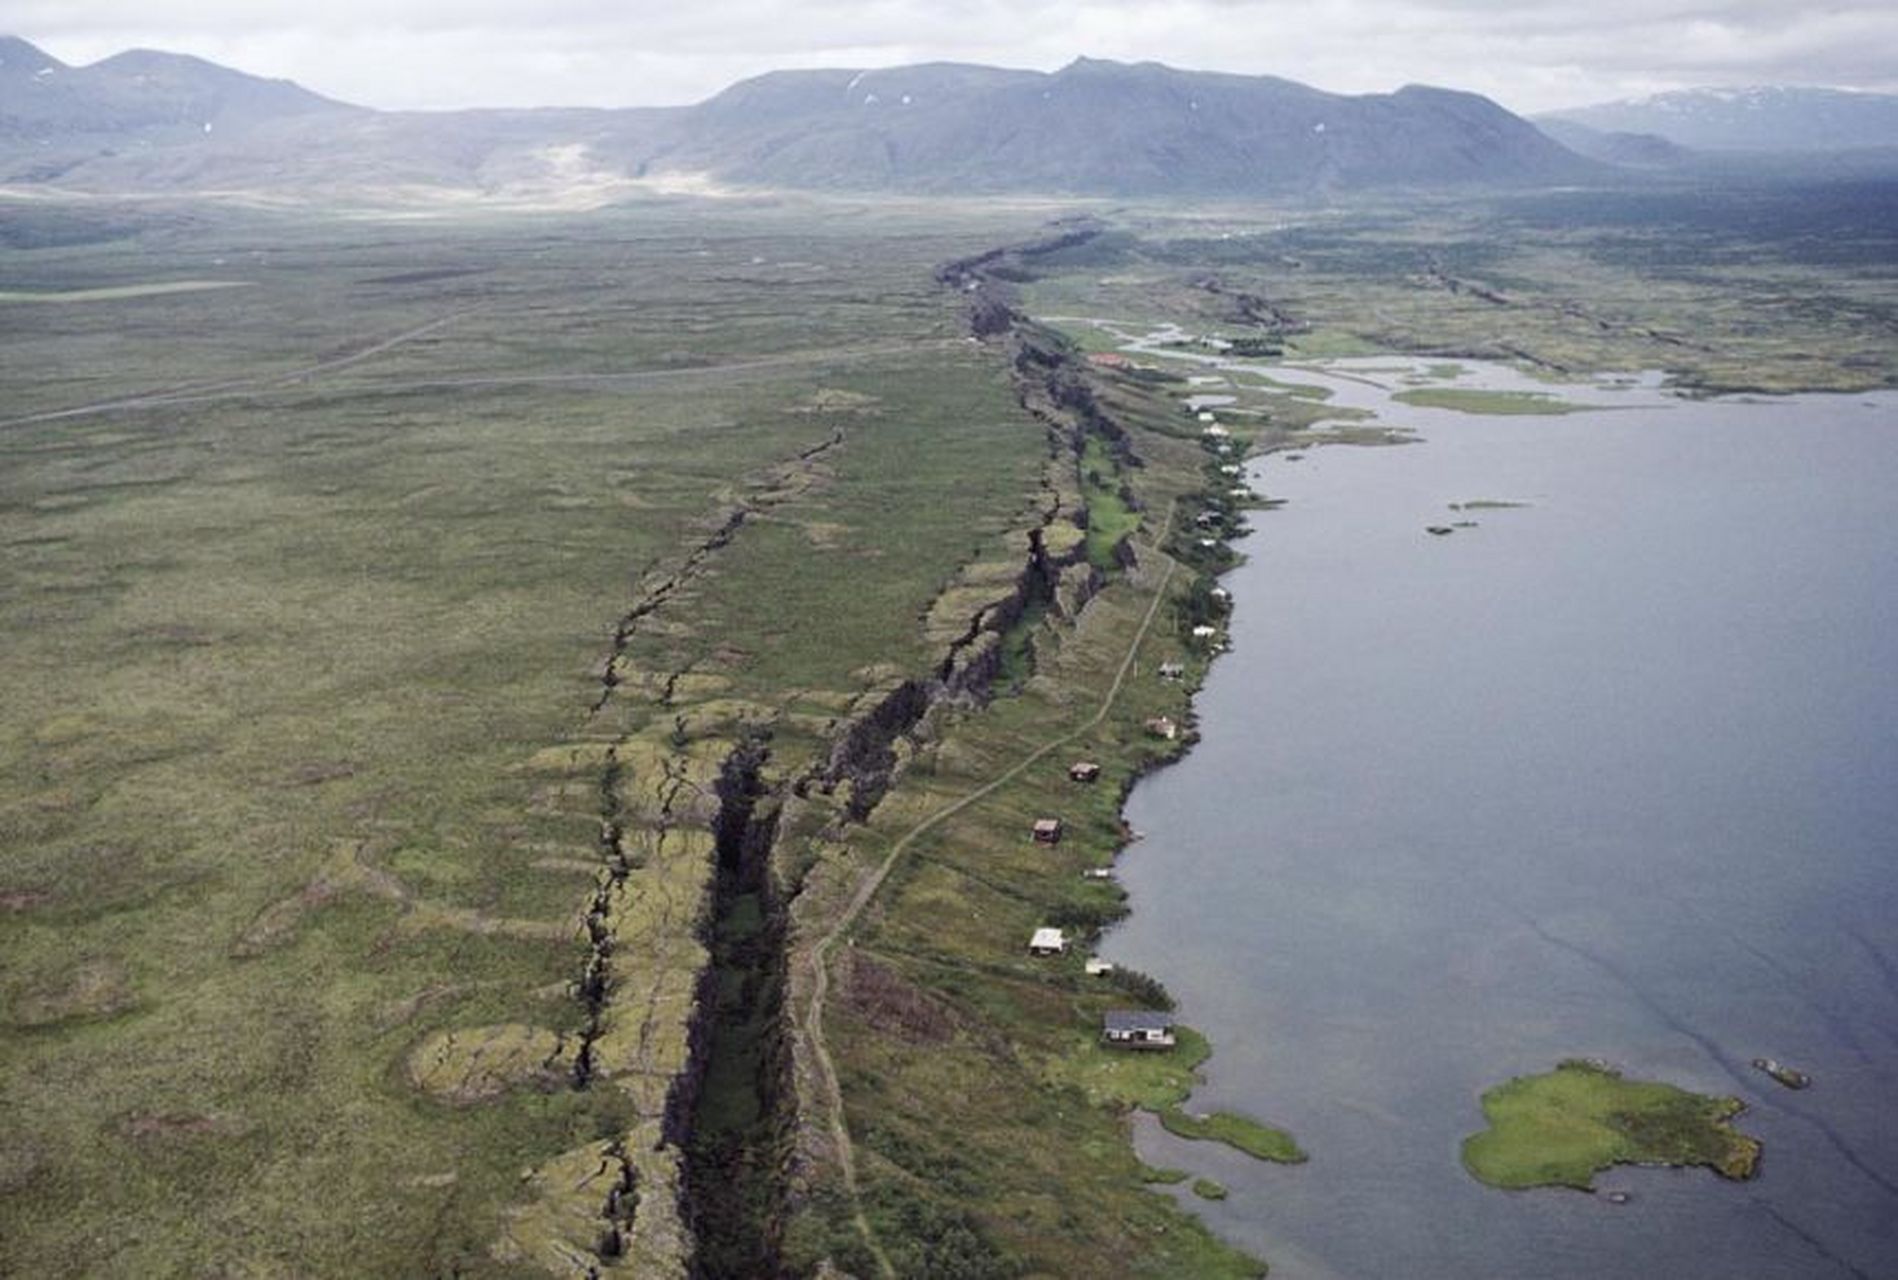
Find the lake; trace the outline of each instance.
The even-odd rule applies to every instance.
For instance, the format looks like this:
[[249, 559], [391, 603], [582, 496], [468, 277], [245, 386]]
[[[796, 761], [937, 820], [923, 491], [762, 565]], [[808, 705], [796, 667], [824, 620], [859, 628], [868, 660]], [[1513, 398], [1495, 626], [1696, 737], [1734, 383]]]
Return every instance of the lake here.
[[[1290, 1129], [1313, 1156], [1307, 1166], [1276, 1167], [1140, 1125], [1144, 1158], [1217, 1177], [1232, 1197], [1196, 1207], [1217, 1230], [1268, 1259], [1282, 1279], [1898, 1276], [1898, 394], [1691, 402], [1662, 395], [1649, 379], [1589, 388], [1580, 398], [1617, 408], [1558, 416], [1487, 417], [1391, 404], [1405, 380], [1376, 360], [1274, 375], [1322, 386], [1420, 437], [1407, 446], [1315, 448], [1250, 464], [1253, 486], [1287, 505], [1252, 516], [1246, 563], [1224, 579], [1236, 600], [1231, 653], [1217, 661], [1197, 703], [1201, 740], [1185, 761], [1141, 782], [1127, 808], [1141, 839], [1120, 860], [1135, 911], [1103, 953], [1162, 978], [1216, 1048], [1192, 1109], [1234, 1108]], [[1574, 1056], [1600, 1056], [1630, 1074], [1746, 1100], [1741, 1126], [1766, 1146], [1759, 1178], [1731, 1184], [1704, 1170], [1614, 1169], [1597, 1180], [1630, 1203], [1569, 1191], [1497, 1192], [1462, 1171], [1458, 1144], [1480, 1127], [1484, 1088]], [[1789, 1092], [1747, 1064], [1769, 1055], [1813, 1074], [1811, 1090]], [[1522, 388], [1521, 376], [1465, 364], [1463, 383]], [[1524, 502], [1455, 513], [1450, 502]], [[1446, 537], [1425, 529], [1473, 519]]]

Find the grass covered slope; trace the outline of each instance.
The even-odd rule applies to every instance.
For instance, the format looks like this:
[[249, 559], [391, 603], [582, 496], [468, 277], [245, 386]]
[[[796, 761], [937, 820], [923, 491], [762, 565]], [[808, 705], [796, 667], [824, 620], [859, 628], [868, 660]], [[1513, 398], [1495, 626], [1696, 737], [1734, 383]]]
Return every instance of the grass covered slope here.
[[[1101, 491], [1121, 492], [1131, 539], [1090, 596], [1067, 600], [1033, 628], [1033, 672], [985, 705], [945, 705], [916, 731], [899, 781], [863, 827], [822, 842], [795, 909], [805, 940], [846, 930], [827, 962], [820, 944], [792, 963], [801, 1032], [818, 1022], [841, 1096], [841, 1123], [819, 1082], [803, 1086], [810, 1213], [792, 1226], [786, 1257], [806, 1268], [825, 1255], [857, 1275], [1253, 1277], [1263, 1265], [1217, 1240], [1169, 1199], [1156, 1196], [1127, 1139], [1130, 1114], [1149, 1108], [1195, 1136], [1227, 1142], [1260, 1158], [1297, 1158], [1289, 1137], [1237, 1116], [1193, 1118], [1180, 1111], [1207, 1045], [1185, 1027], [1173, 1052], [1129, 1053], [1099, 1043], [1103, 1012], [1166, 1004], [1165, 990], [1137, 973], [1087, 974], [1084, 956], [1098, 932], [1127, 908], [1113, 880], [1094, 878], [1125, 839], [1118, 803], [1132, 779], [1183, 749], [1146, 727], [1153, 717], [1188, 718], [1187, 696], [1209, 656], [1191, 630], [1209, 616], [1209, 571], [1232, 562], [1224, 543], [1203, 547], [1202, 508], [1227, 529], [1239, 504], [1222, 481], [1224, 457], [1173, 400], [1131, 375], [1089, 375], [1052, 396], [1038, 391], [1049, 369], [1082, 363], [1037, 340], [1015, 360], [1028, 398], [1050, 417], [1063, 484], [1091, 508]], [[1035, 958], [1024, 950], [1030, 932], [1045, 924], [1064, 928], [1076, 944], [1066, 956]], [[803, 978], [827, 964], [829, 999], [814, 1020]], [[1066, 834], [1052, 847], [1028, 837], [1039, 816], [1060, 816]], [[883, 868], [887, 873], [860, 914], [850, 915], [849, 898]], [[1258, 421], [1240, 428], [1242, 441], [1295, 434]], [[1098, 782], [1071, 781], [1071, 760], [1101, 764]], [[1179, 661], [1192, 673], [1188, 681], [1161, 679], [1159, 665]]]
[[1593, 1175], [1617, 1164], [1704, 1166], [1731, 1180], [1752, 1177], [1760, 1154], [1759, 1142], [1733, 1129], [1731, 1122], [1745, 1107], [1737, 1098], [1696, 1095], [1664, 1083], [1627, 1080], [1613, 1069], [1589, 1061], [1569, 1060], [1544, 1075], [1520, 1077], [1484, 1092], [1482, 1106], [1490, 1128], [1465, 1140], [1461, 1154], [1469, 1173], [1490, 1186], [1514, 1189], [1556, 1185], [1591, 1191]]

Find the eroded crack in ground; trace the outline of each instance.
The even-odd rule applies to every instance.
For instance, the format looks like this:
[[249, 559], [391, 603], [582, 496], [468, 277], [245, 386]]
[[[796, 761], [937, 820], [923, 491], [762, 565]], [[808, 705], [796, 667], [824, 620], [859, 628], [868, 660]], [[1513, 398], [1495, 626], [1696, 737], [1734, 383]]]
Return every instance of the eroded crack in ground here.
[[[637, 1262], [643, 1273], [681, 1276], [689, 1270], [693, 1241], [681, 1211], [683, 1116], [696, 1074], [708, 955], [704, 944], [724, 801], [718, 786], [734, 759], [751, 748], [750, 731], [728, 736], [725, 726], [681, 703], [680, 687], [692, 664], [658, 672], [638, 672], [631, 655], [644, 626], [689, 590], [748, 523], [806, 495], [821, 478], [821, 462], [846, 441], [838, 427], [824, 439], [737, 484], [706, 532], [670, 563], [646, 572], [635, 602], [616, 620], [585, 723], [596, 726], [635, 695], [659, 715], [628, 710], [636, 725], [618, 731], [604, 747], [598, 774], [599, 869], [584, 915], [585, 958], [571, 987], [582, 1008], [582, 1026], [567, 1058], [572, 1088], [616, 1088], [630, 1101], [635, 1121], [620, 1137], [557, 1156], [533, 1176], [539, 1195], [511, 1212], [497, 1253], [535, 1261], [557, 1273], [596, 1275]], [[564, 1177], [567, 1168], [587, 1170], [581, 1178]]]

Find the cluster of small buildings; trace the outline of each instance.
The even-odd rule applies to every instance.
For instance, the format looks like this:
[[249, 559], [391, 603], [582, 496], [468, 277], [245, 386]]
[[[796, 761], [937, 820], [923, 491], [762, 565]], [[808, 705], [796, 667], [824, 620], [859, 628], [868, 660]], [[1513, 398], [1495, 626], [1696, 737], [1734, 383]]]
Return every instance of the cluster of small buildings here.
[[1173, 1047], [1176, 1042], [1173, 1015], [1156, 1011], [1109, 1011], [1103, 1015], [1102, 1041], [1111, 1046], [1138, 1049], [1165, 1049]]
[[[1100, 1040], [1107, 1046], [1129, 1049], [1169, 1049], [1176, 1043], [1172, 1016], [1160, 1012], [1115, 1010], [1104, 1013]], [[1029, 955], [1039, 958], [1059, 957], [1068, 953], [1072, 942], [1061, 927], [1044, 926], [1034, 929], [1026, 947]], [[1060, 843], [1065, 829], [1060, 817], [1046, 816], [1034, 819], [1029, 832], [1035, 844], [1050, 846]], [[1071, 781], [1090, 785], [1100, 779], [1101, 765], [1088, 759], [1071, 762], [1067, 773]], [[1092, 955], [1084, 961], [1084, 973], [1090, 977], [1104, 977], [1114, 970], [1112, 963]], [[1088, 879], [1111, 879], [1112, 869], [1098, 866], [1082, 872]], [[1148, 732], [1152, 732], [1156, 723], [1164, 723], [1169, 739], [1178, 731], [1171, 720], [1147, 721]]]

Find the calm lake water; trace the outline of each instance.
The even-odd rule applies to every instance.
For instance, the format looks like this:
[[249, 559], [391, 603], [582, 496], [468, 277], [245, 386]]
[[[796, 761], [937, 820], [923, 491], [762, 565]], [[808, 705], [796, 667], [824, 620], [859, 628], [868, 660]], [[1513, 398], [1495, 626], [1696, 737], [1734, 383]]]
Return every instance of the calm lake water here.
[[[1305, 1167], [1276, 1167], [1142, 1126], [1143, 1156], [1219, 1178], [1231, 1199], [1193, 1206], [1286, 1279], [1898, 1276], [1898, 395], [1804, 397], [1764, 403], [1674, 401], [1643, 386], [1588, 396], [1623, 408], [1558, 417], [1486, 418], [1388, 404], [1386, 389], [1306, 375], [1420, 433], [1420, 443], [1388, 448], [1325, 447], [1252, 464], [1254, 486], [1288, 505], [1253, 516], [1247, 563], [1225, 579], [1237, 602], [1232, 641], [1197, 702], [1202, 740], [1185, 762], [1140, 784], [1128, 817], [1146, 835], [1120, 863], [1136, 911], [1104, 953], [1163, 978], [1217, 1047], [1195, 1109], [1235, 1108], [1289, 1128], [1313, 1155]], [[1576, 1055], [1601, 1056], [1632, 1074], [1747, 1100], [1742, 1126], [1766, 1144], [1761, 1176], [1736, 1185], [1703, 1170], [1616, 1169], [1598, 1183], [1634, 1198], [1487, 1190], [1460, 1169], [1459, 1142], [1482, 1125], [1477, 1097], [1488, 1086]], [[1815, 1087], [1791, 1093], [1746, 1065], [1764, 1054], [1810, 1071]], [[1517, 509], [1450, 512], [1448, 502], [1521, 500]], [[1443, 538], [1424, 531], [1460, 518], [1480, 523]]]

